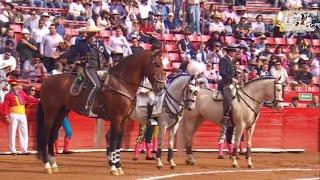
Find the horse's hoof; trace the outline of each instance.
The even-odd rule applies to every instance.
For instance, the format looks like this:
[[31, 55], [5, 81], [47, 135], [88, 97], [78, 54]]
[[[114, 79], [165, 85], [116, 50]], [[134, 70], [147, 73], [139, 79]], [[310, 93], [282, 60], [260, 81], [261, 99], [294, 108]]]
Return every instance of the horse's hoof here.
[[240, 167], [236, 164], [233, 164], [232, 167], [234, 168], [238, 168]]
[[123, 168], [118, 168], [117, 171], [118, 171], [118, 175], [124, 175], [124, 173], [122, 169]]
[[185, 160], [186, 165], [190, 165], [192, 163], [188, 160]]
[[117, 176], [119, 175], [119, 172], [116, 170], [112, 171], [110, 171], [110, 175]]
[[173, 170], [177, 167], [175, 166], [170, 166], [170, 169]]
[[197, 166], [197, 163], [195, 162], [190, 162], [190, 165], [195, 166]]
[[51, 168], [52, 172], [57, 173], [59, 172], [59, 168], [57, 167], [53, 168]]
[[160, 170], [164, 167], [159, 165], [158, 165], [157, 168], [159, 170]]
[[46, 168], [44, 171], [48, 174], [52, 174], [52, 169], [50, 168]]
[[252, 168], [254, 168], [253, 165], [247, 165], [247, 167], [251, 169]]
[[220, 155], [219, 154], [218, 159], [224, 159], [224, 156]]

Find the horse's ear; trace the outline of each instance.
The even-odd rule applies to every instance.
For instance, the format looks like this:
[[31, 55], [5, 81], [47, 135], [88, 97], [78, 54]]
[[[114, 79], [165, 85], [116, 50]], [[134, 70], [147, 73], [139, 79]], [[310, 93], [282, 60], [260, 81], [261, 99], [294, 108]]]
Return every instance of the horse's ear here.
[[194, 80], [195, 79], [195, 75], [191, 75], [190, 81]]

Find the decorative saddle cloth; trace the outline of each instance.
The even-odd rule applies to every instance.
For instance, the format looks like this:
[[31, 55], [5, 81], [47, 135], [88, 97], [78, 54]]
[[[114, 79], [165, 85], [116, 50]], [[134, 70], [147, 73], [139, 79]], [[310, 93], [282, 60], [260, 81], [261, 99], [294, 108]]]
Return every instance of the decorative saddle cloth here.
[[[217, 90], [212, 90], [212, 97], [214, 101], [222, 101], [224, 100], [224, 96], [223, 96], [222, 92], [221, 92]], [[234, 84], [230, 84], [227, 88], [231, 89], [232, 98], [234, 98], [236, 95], [236, 88], [237, 88]]]
[[[148, 101], [148, 97], [147, 95], [143, 93], [139, 93], [136, 97], [136, 105], [135, 109], [136, 111], [137, 117], [142, 118], [147, 117], [147, 111]], [[164, 98], [164, 95], [160, 96], [156, 96], [155, 101], [154, 107], [153, 108], [152, 117], [158, 117], [162, 111], [163, 102]]]

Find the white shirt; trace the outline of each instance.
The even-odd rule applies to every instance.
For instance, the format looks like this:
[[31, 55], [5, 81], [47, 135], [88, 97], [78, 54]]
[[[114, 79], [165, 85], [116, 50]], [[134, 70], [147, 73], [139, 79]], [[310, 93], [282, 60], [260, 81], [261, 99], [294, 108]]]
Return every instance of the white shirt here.
[[69, 11], [68, 11], [71, 15], [76, 16], [76, 17], [82, 15], [80, 14], [85, 12], [85, 10], [82, 4], [78, 4], [80, 5], [76, 4], [78, 3], [72, 2], [69, 7]]
[[16, 69], [17, 65], [16, 63], [16, 59], [12, 56], [10, 56], [10, 58], [6, 60], [5, 59], [5, 54], [0, 54], [0, 64], [6, 63], [6, 64], [10, 65], [11, 70], [10, 72]]
[[28, 60], [24, 62], [23, 66], [23, 70], [22, 74], [24, 79], [29, 79], [27, 78], [36, 79], [38, 75], [41, 75], [41, 69], [42, 67], [42, 72], [46, 73], [47, 71], [43, 64], [42, 63], [38, 65], [37, 69], [34, 64], [33, 66], [31, 63], [32, 60]]
[[220, 33], [226, 30], [225, 29], [225, 28], [223, 23], [221, 22], [217, 23], [215, 22], [211, 22], [209, 26], [209, 31], [211, 32], [218, 31]]
[[288, 7], [290, 9], [295, 9], [302, 8], [302, 4], [301, 0], [287, 0], [286, 3], [286, 7]]
[[263, 22], [258, 23], [256, 22], [252, 22], [251, 24], [251, 28], [253, 32], [260, 32], [264, 33], [265, 31], [265, 26]]
[[314, 58], [312, 63], [310, 67], [310, 71], [313, 76], [320, 76], [320, 59], [318, 58]]
[[30, 38], [33, 38], [37, 43], [41, 43], [44, 36], [50, 32], [48, 28], [44, 26], [42, 29], [40, 29], [38, 28], [33, 30], [30, 36], [32, 37]]
[[63, 42], [63, 38], [57, 33], [54, 35], [52, 35], [48, 34], [44, 36], [40, 45], [40, 53], [44, 55], [46, 57], [52, 57], [53, 52], [56, 52], [57, 47], [61, 41], [62, 42]]
[[226, 10], [222, 12], [222, 20], [225, 21], [229, 18], [233, 19], [231, 20], [233, 21], [235, 14], [233, 10], [233, 12], [229, 12], [229, 10]]
[[[119, 53], [125, 53], [125, 52], [124, 48], [129, 49], [130, 49], [131, 52], [131, 50], [130, 46], [128, 42], [125, 37], [121, 35], [122, 36], [116, 37], [118, 36], [111, 36], [109, 41], [108, 48], [111, 52], [112, 51]], [[132, 54], [132, 51], [131, 53], [129, 52], [128, 54]]]
[[139, 3], [139, 9], [140, 15], [142, 19], [148, 18], [149, 12], [152, 11], [151, 5], [151, 1], [149, 0], [148, 1], [147, 5]]
[[283, 68], [282, 69], [282, 66], [280, 70], [276, 70], [273, 66], [270, 70], [270, 74], [273, 75], [271, 76], [278, 79], [280, 76], [281, 78], [280, 82], [285, 82], [285, 81], [288, 77], [287, 71]]
[[248, 14], [246, 13], [242, 14], [244, 15], [239, 15], [235, 13], [234, 18], [235, 19], [233, 19], [236, 24], [238, 24], [240, 21], [241, 17], [246, 17], [244, 18], [248, 19]]
[[55, 69], [53, 70], [52, 70], [51, 74], [53, 75], [62, 74], [62, 72], [60, 72]]

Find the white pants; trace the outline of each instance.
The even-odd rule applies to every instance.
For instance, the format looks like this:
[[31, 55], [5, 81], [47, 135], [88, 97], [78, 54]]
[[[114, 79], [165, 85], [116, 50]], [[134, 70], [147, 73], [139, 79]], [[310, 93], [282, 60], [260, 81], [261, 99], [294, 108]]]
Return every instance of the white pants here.
[[148, 104], [150, 105], [154, 105], [156, 99], [154, 98], [156, 98], [154, 93], [153, 92], [149, 92], [147, 93], [148, 99]]
[[28, 131], [27, 120], [26, 115], [16, 114], [10, 114], [9, 116], [10, 120], [9, 129], [9, 149], [11, 152], [12, 153], [16, 153], [16, 146], [15, 148], [16, 140], [16, 136], [17, 126], [19, 129], [19, 136], [21, 152], [23, 153], [27, 153], [28, 147]]

